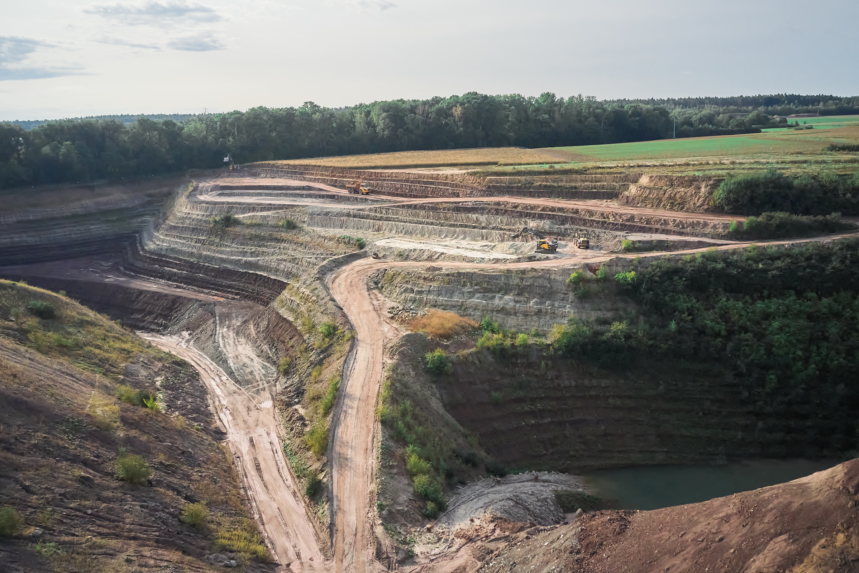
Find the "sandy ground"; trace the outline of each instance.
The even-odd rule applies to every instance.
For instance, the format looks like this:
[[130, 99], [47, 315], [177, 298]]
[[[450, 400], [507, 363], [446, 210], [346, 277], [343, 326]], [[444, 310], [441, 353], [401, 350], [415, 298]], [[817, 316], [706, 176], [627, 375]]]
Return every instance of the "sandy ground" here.
[[253, 506], [253, 510], [262, 527], [270, 550], [283, 571], [326, 571], [325, 560], [295, 481], [283, 456], [276, 418], [270, 395], [255, 393], [251, 395], [229, 378], [222, 370], [203, 354], [189, 345], [180, 337], [168, 337], [145, 333], [140, 335], [155, 345], [188, 361], [198, 370], [210, 393], [211, 403], [227, 435], [227, 440]]

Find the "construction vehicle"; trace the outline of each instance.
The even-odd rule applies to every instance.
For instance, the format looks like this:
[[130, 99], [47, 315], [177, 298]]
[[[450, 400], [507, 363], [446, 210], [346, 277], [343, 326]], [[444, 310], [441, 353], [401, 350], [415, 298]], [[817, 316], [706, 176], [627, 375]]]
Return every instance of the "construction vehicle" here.
[[369, 195], [371, 190], [364, 185], [364, 184], [359, 181], [355, 181], [352, 185], [347, 185], [347, 190], [350, 194]]
[[538, 244], [536, 248], [535, 252], [545, 254], [555, 254], [557, 250], [558, 246], [558, 242], [556, 238], [549, 241], [543, 239], [539, 240]]
[[528, 228], [524, 227], [522, 230], [512, 236], [513, 239], [517, 239], [526, 235], [530, 235], [537, 239], [544, 239], [543, 235], [538, 232]]
[[590, 247], [589, 242], [589, 238], [586, 233], [584, 236], [578, 236], [576, 239], [576, 247], [580, 249], [589, 249]]

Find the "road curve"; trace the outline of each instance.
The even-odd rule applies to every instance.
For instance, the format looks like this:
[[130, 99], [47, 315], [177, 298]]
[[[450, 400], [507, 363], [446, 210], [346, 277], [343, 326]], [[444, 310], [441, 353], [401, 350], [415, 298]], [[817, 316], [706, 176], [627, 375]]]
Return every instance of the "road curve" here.
[[[379, 269], [433, 265], [445, 268], [504, 269], [558, 267], [606, 261], [615, 258], [630, 258], [693, 254], [710, 250], [726, 250], [749, 247], [752, 243], [733, 243], [728, 245], [672, 252], [594, 255], [584, 254], [516, 263], [477, 264], [464, 262], [452, 263], [402, 261], [390, 262], [364, 258], [341, 268], [328, 277], [331, 294], [344, 311], [354, 329], [355, 342], [345, 365], [338, 407], [334, 414], [330, 453], [332, 475], [335, 572], [372, 572], [385, 569], [374, 558], [375, 542], [373, 528], [375, 517], [369, 498], [375, 483], [374, 445], [376, 428], [375, 407], [384, 372], [384, 348], [399, 335], [399, 330], [387, 317], [378, 301], [373, 298], [367, 286], [368, 275]], [[811, 242], [827, 242], [856, 234], [843, 234], [824, 237], [766, 243], [780, 245]]]
[[277, 422], [271, 402], [267, 396], [253, 396], [240, 387], [206, 356], [186, 343], [181, 338], [142, 333], [139, 335], [164, 351], [170, 352], [188, 361], [199, 373], [208, 390], [216, 413], [227, 434], [227, 441], [251, 501], [256, 519], [261, 525], [273, 558], [281, 564], [280, 571], [303, 572], [326, 571], [325, 559], [320, 551], [318, 539], [282, 452]]

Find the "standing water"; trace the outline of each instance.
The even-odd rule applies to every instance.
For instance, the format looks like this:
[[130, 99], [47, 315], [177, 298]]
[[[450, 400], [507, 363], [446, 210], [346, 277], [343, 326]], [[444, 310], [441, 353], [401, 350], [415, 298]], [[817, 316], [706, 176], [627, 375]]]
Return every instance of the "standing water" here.
[[685, 465], [645, 466], [595, 471], [585, 478], [594, 495], [615, 501], [613, 506], [623, 509], [650, 510], [673, 506], [700, 502], [791, 481], [837, 465], [837, 461], [829, 460], [825, 461], [797, 459], [793, 460], [764, 460], [746, 461], [717, 466]]

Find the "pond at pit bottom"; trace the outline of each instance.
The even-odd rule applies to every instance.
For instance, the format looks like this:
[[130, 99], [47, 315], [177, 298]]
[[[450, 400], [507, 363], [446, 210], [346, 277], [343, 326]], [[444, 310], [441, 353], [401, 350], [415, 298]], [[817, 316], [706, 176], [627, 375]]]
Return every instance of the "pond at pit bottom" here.
[[756, 460], [717, 465], [685, 465], [643, 466], [595, 471], [585, 476], [586, 482], [594, 495], [616, 501], [612, 506], [623, 509], [650, 510], [699, 502], [792, 481], [835, 466], [839, 461], [795, 459], [791, 460]]

